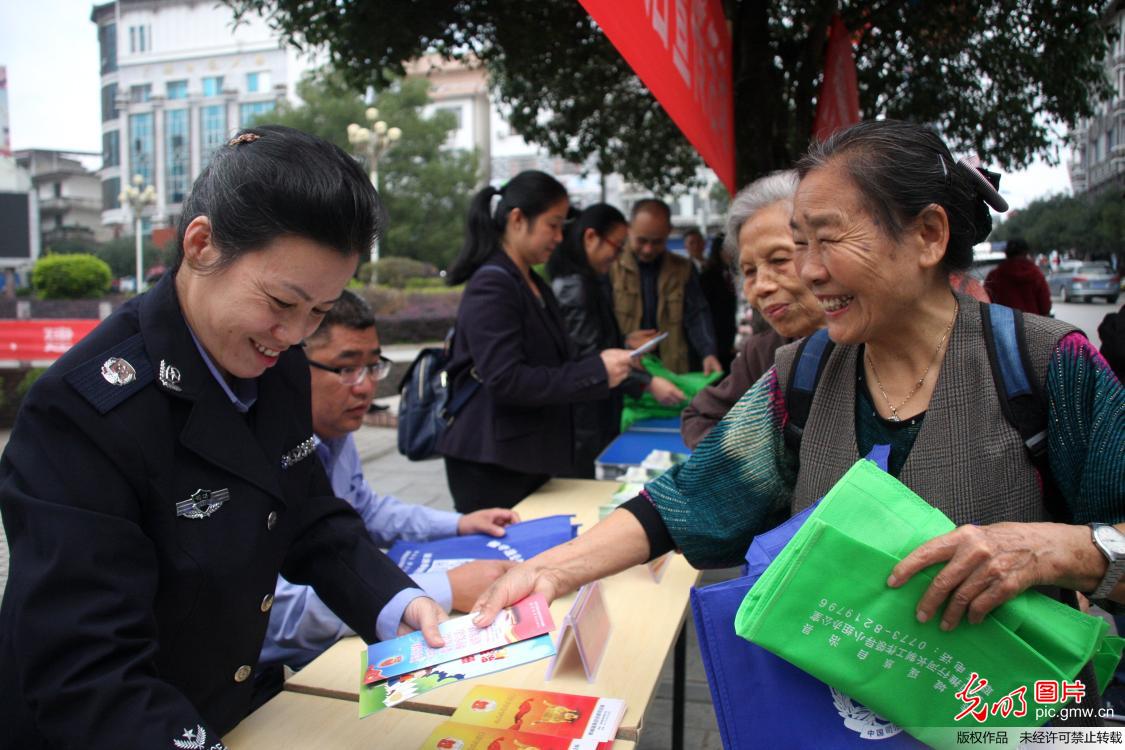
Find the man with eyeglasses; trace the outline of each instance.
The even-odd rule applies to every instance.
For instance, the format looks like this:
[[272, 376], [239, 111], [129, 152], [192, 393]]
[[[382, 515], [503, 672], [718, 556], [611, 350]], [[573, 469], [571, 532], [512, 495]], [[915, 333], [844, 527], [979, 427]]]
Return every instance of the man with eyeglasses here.
[[701, 360], [704, 373], [721, 372], [710, 311], [691, 260], [667, 252], [667, 240], [672, 228], [670, 207], [661, 199], [647, 198], [633, 205], [625, 252], [621, 253], [611, 269], [615, 313], [621, 331], [641, 331], [654, 335], [661, 331], [669, 334], [657, 348], [663, 364], [676, 373], [688, 372], [690, 365], [689, 349]]
[[[375, 394], [377, 381], [388, 376], [392, 362], [383, 356], [373, 314], [366, 301], [346, 290], [304, 345], [310, 367], [312, 391], [312, 422], [317, 441], [316, 450], [337, 495], [353, 505], [370, 534], [380, 546], [389, 546], [399, 539], [417, 541], [473, 533], [503, 536], [505, 526], [519, 520], [516, 512], [496, 507], [463, 515], [407, 503], [390, 496], [377, 494], [366, 482], [352, 433], [359, 428]], [[264, 698], [280, 685], [280, 665], [299, 668], [351, 631], [307, 586], [293, 584], [279, 576], [257, 673], [271, 675], [258, 681], [259, 694]], [[466, 611], [483, 591], [512, 564], [505, 561], [478, 559], [448, 571], [412, 575], [419, 587], [445, 608]]]

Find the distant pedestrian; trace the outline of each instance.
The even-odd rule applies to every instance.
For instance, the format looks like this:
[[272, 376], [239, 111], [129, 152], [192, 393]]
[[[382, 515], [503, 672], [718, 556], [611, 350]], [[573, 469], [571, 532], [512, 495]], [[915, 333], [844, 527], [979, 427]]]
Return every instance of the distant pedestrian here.
[[992, 301], [1022, 311], [1046, 316], [1050, 313], [1051, 307], [1050, 291], [1043, 274], [1029, 257], [1029, 245], [1023, 238], [1015, 237], [1008, 240], [1005, 249], [1006, 259], [986, 276], [985, 287]]
[[700, 273], [700, 285], [711, 311], [712, 324], [715, 338], [717, 355], [724, 371], [729, 373], [731, 364], [735, 354], [734, 345], [737, 332], [737, 324], [736, 320], [738, 301], [732, 264], [731, 252], [725, 246], [724, 235], [720, 234], [712, 241], [709, 254]]

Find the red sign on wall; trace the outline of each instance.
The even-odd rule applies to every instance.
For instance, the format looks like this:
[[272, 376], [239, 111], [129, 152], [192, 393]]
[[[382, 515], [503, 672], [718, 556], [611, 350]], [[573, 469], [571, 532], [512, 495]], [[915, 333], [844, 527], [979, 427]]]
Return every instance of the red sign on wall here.
[[731, 42], [720, 0], [578, 0], [591, 16], [731, 193], [736, 190], [733, 127]]
[[58, 320], [0, 320], [0, 360], [18, 360], [25, 361], [57, 359], [97, 326], [100, 321], [93, 319], [60, 319]]

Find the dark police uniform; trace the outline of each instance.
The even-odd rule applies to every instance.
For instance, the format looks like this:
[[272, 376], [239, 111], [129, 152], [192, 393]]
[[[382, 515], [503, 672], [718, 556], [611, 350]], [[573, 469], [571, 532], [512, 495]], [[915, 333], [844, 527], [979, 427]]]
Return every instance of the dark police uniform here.
[[377, 614], [397, 592], [415, 585], [376, 548], [353, 509], [336, 497], [312, 449], [309, 370], [302, 351], [289, 349], [258, 381], [258, 400], [246, 415], [238, 412], [206, 366], [184, 322], [170, 275], [149, 293], [126, 304], [50, 368], [28, 394], [0, 465], [0, 504], [11, 552], [10, 576], [0, 612], [0, 748], [80, 747], [208, 749], [223, 747], [220, 738], [244, 717], [251, 699], [251, 676], [265, 633], [277, 575], [309, 585], [366, 641], [375, 641]]

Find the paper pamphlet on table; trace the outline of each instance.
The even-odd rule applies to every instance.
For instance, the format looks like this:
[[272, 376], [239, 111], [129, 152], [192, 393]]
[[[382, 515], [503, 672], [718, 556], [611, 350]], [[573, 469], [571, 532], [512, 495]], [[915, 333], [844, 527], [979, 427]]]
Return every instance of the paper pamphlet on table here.
[[445, 621], [438, 626], [446, 645], [436, 649], [427, 645], [421, 633], [416, 631], [394, 639], [369, 645], [367, 651], [368, 666], [364, 676], [364, 684], [371, 684], [399, 675], [538, 636], [553, 631], [555, 627], [547, 602], [541, 594], [534, 594], [501, 611], [490, 626], [480, 629], [472, 623], [474, 615], [466, 615]]
[[360, 652], [360, 669], [359, 714], [361, 718], [394, 706], [436, 689], [462, 681], [495, 673], [552, 656], [555, 652], [555, 645], [549, 633], [536, 637], [393, 677], [371, 685], [364, 685], [363, 680], [368, 666], [366, 649]]
[[504, 536], [498, 537], [482, 534], [470, 534], [423, 542], [397, 541], [386, 554], [407, 574], [444, 571], [473, 560], [482, 559], [510, 560], [520, 562], [576, 537], [578, 527], [570, 515], [555, 515], [517, 523], [506, 527]]
[[626, 709], [625, 700], [552, 692], [483, 685], [478, 685], [469, 692], [451, 717], [452, 722], [505, 730], [512, 730], [547, 736], [610, 742], [614, 739]]
[[571, 739], [517, 731], [495, 729], [458, 723], [450, 721], [438, 726], [419, 750], [610, 750], [613, 742], [598, 742], [594, 740]]
[[564, 660], [566, 651], [572, 647], [577, 649], [587, 680], [593, 683], [607, 647], [611, 629], [608, 612], [600, 582], [594, 581], [580, 589], [570, 610], [565, 617], [557, 635], [556, 654], [547, 668], [545, 679], [551, 680], [559, 664]]

